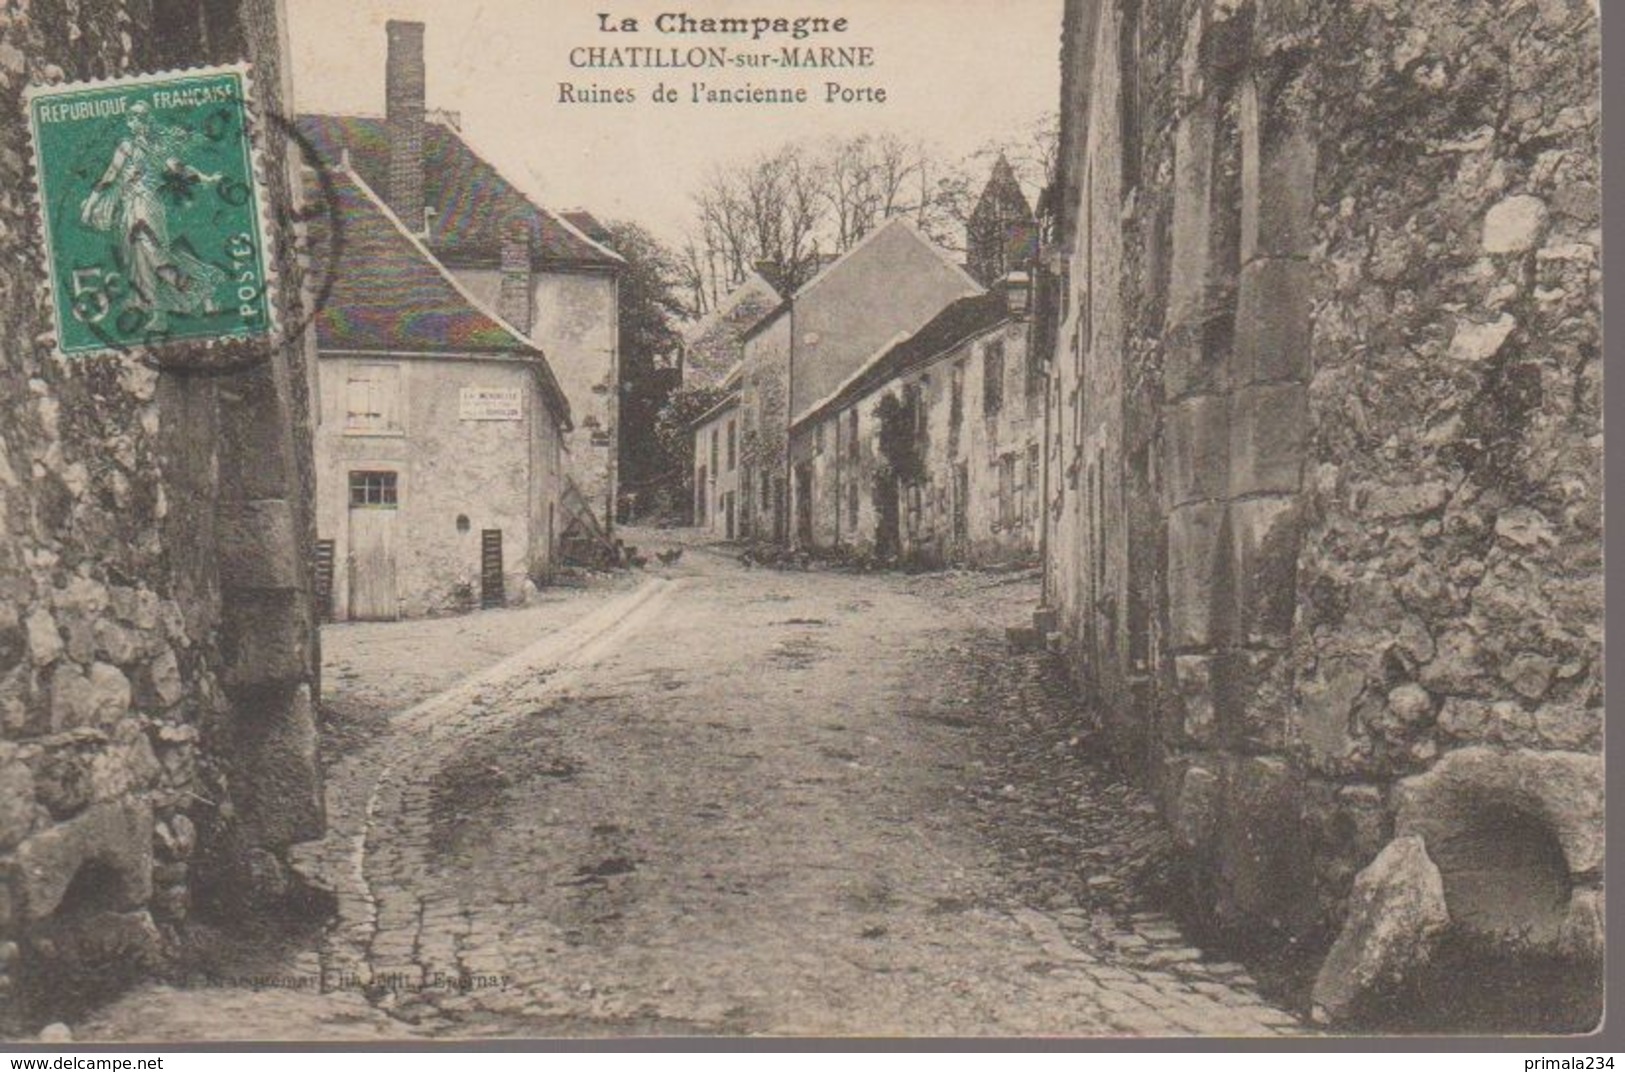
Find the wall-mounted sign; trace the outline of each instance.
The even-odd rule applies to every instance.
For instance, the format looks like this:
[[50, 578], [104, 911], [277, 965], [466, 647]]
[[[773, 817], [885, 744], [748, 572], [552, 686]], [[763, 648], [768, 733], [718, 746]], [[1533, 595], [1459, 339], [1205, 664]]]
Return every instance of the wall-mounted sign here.
[[462, 387], [459, 396], [459, 419], [466, 421], [517, 421], [523, 418], [521, 388], [475, 387]]

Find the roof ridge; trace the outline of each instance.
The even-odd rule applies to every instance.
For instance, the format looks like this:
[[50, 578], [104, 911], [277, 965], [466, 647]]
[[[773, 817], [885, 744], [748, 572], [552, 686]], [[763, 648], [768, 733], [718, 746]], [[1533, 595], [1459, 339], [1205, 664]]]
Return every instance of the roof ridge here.
[[[564, 213], [539, 204], [515, 184], [504, 178], [526, 201], [539, 211], [547, 214], [568, 231], [606, 255], [623, 264], [626, 263], [625, 258], [614, 250], [592, 238], [568, 220]], [[500, 170], [486, 161], [488, 165], [500, 175]], [[460, 131], [452, 132], [460, 137]], [[470, 146], [470, 152], [474, 151]]]
[[917, 332], [899, 331], [861, 363], [856, 370], [827, 394], [810, 405], [790, 421], [792, 427], [801, 424], [812, 415], [838, 398], [843, 392], [856, 383], [868, 372], [879, 364], [886, 356], [914, 337]]
[[529, 349], [545, 360], [545, 354], [535, 342], [500, 315], [488, 308], [453, 275], [415, 234], [410, 231], [388, 205], [353, 167], [345, 168], [341, 166], [335, 170], [342, 170], [410, 243], [418, 254], [431, 265], [441, 278], [451, 286], [457, 294], [475, 310], [488, 317], [517, 340], [523, 349]]
[[419, 238], [408, 230], [398, 216], [378, 195], [355, 168], [335, 165], [334, 170], [352, 182], [366, 200], [410, 245], [414, 253], [432, 269], [470, 309], [488, 319], [518, 344], [514, 351], [533, 358], [529, 363], [544, 379], [544, 392], [554, 404], [559, 424], [568, 430], [574, 425], [571, 405], [545, 353], [540, 346], [500, 315], [489, 309], [471, 293], [427, 247]]
[[[766, 290], [774, 308], [785, 300], [772, 283], [758, 271], [753, 270], [740, 284], [728, 292], [721, 304], [683, 330], [684, 341], [689, 342], [700, 339], [742, 303], [753, 281], [759, 281]], [[764, 319], [771, 309], [760, 314]]]
[[879, 235], [895, 226], [901, 226], [907, 230], [965, 282], [980, 292], [986, 289], [957, 262], [952, 259], [910, 219], [903, 215], [895, 215], [873, 228], [856, 243], [817, 273], [793, 293], [788, 300], [793, 301], [804, 295], [849, 258], [855, 255]]
[[[461, 195], [453, 207], [458, 214], [467, 213], [475, 228], [467, 233], [443, 232], [439, 225], [430, 241], [436, 248], [445, 247], [449, 256], [455, 256], [459, 247], [496, 250], [493, 223], [484, 214], [497, 211], [504, 201], [527, 216], [540, 240], [537, 255], [545, 262], [597, 266], [614, 270], [625, 264], [625, 257], [591, 237], [557, 211], [542, 204], [482, 154], [463, 131], [430, 114], [425, 122], [435, 144], [444, 148], [436, 154], [425, 144], [426, 185], [435, 186], [434, 178], [439, 175], [441, 193]], [[310, 134], [314, 151], [334, 165], [341, 150], [352, 149], [358, 174], [363, 172], [383, 181], [384, 154], [388, 143], [387, 116], [345, 111], [299, 111], [295, 120]]]
[[503, 173], [502, 169], [481, 154], [461, 129], [440, 123], [446, 133], [461, 143], [463, 148], [489, 169], [537, 212], [547, 215], [571, 234], [617, 262], [625, 264], [625, 258], [613, 250], [592, 238], [572, 223], [561, 212], [545, 206]]
[[801, 425], [836, 401], [871, 372], [882, 365], [891, 355], [926, 335], [941, 321], [965, 306], [979, 302], [990, 304], [995, 298], [1004, 314], [988, 323], [966, 327], [950, 336], [949, 340], [916, 359], [895, 369], [887, 379], [876, 383], [872, 389], [914, 370], [934, 363], [970, 341], [1000, 327], [1014, 318], [1005, 307], [1002, 297], [989, 290], [980, 294], [964, 296], [952, 300], [913, 332], [901, 332], [863, 363], [860, 368], [827, 395], [807, 407], [791, 421], [792, 428]]

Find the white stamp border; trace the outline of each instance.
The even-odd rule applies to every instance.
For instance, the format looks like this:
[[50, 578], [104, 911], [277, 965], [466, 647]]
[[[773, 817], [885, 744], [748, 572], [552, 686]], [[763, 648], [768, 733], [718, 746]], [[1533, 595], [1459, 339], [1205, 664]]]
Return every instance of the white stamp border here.
[[[207, 64], [92, 79], [69, 79], [31, 83], [24, 88], [23, 102], [28, 124], [28, 191], [33, 202], [39, 253], [46, 262], [43, 277], [50, 320], [48, 333], [52, 356], [65, 362], [109, 356], [135, 358], [160, 370], [241, 371], [269, 359], [271, 349], [282, 345], [281, 282], [275, 255], [281, 243], [271, 212], [270, 193], [261, 137], [268, 128], [253, 75], [253, 65], [245, 60], [224, 64]], [[240, 78], [249, 181], [257, 204], [252, 217], [256, 225], [267, 321], [264, 330], [249, 334], [178, 338], [155, 343], [138, 342], [66, 352], [63, 348], [55, 260], [51, 252], [50, 230], [44, 196], [43, 166], [33, 103], [42, 97], [131, 86], [149, 86], [169, 79], [220, 76], [234, 75]], [[162, 356], [167, 350], [205, 355], [202, 362], [166, 362]], [[266, 349], [252, 361], [242, 361], [236, 354], [247, 346]], [[209, 357], [226, 358], [220, 365], [209, 361]]]

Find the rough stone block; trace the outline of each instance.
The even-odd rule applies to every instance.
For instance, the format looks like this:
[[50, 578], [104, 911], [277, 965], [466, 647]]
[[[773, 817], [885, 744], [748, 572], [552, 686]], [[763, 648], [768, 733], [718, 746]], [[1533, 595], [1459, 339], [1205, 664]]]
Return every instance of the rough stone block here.
[[1228, 430], [1228, 409], [1224, 398], [1212, 394], [1188, 398], [1170, 405], [1164, 411], [1165, 429], [1165, 456], [1164, 467], [1167, 508], [1172, 508], [1203, 499], [1220, 498], [1226, 494], [1229, 441]]
[[1220, 355], [1210, 353], [1206, 328], [1201, 320], [1183, 323], [1173, 322], [1164, 336], [1163, 397], [1170, 400], [1202, 394], [1221, 394], [1227, 386], [1226, 369]]
[[1590, 708], [1579, 702], [1547, 702], [1535, 712], [1535, 723], [1541, 741], [1551, 747], [1569, 750], [1594, 748], [1600, 744], [1604, 720], [1604, 709]]
[[34, 819], [34, 782], [28, 768], [20, 762], [9, 762], [0, 767], [0, 850], [9, 849], [29, 833]]
[[1311, 997], [1315, 1019], [1324, 1022], [1344, 1022], [1358, 1015], [1364, 1006], [1396, 988], [1408, 976], [1431, 959], [1433, 945], [1450, 921], [1440, 872], [1429, 857], [1422, 838], [1402, 835], [1391, 842], [1356, 878], [1348, 915], [1337, 939], [1317, 975]]
[[1221, 564], [1220, 539], [1225, 507], [1217, 503], [1192, 503], [1170, 512], [1168, 523], [1168, 584], [1171, 639], [1175, 651], [1187, 651], [1211, 646], [1216, 642], [1219, 632], [1217, 618]]
[[288, 684], [306, 679], [311, 673], [313, 633], [294, 591], [236, 590], [226, 602], [222, 615], [221, 646], [225, 664], [224, 683], [232, 690], [271, 684]]
[[321, 775], [317, 757], [317, 735], [315, 713], [308, 684], [291, 687], [263, 687], [234, 697], [232, 778], [244, 840], [250, 843], [278, 848], [321, 835], [324, 818]]
[[1352, 659], [1322, 659], [1315, 676], [1298, 681], [1297, 736], [1309, 750], [1311, 766], [1334, 770], [1346, 760], [1354, 748], [1354, 707], [1365, 690], [1365, 668]]
[[1196, 104], [1182, 117], [1174, 133], [1174, 208], [1171, 232], [1173, 255], [1170, 266], [1168, 322], [1172, 324], [1200, 324], [1206, 297], [1211, 227], [1214, 103], [1210, 95]]
[[1382, 790], [1373, 785], [1354, 784], [1339, 787], [1336, 794], [1337, 807], [1341, 820], [1341, 825], [1348, 838], [1350, 851], [1362, 867], [1372, 860], [1391, 837], [1391, 824]]
[[1465, 318], [1459, 320], [1449, 347], [1449, 356], [1454, 360], [1469, 364], [1478, 364], [1489, 360], [1498, 354], [1519, 323], [1512, 315], [1504, 313], [1494, 321], [1485, 323]]
[[1231, 759], [1225, 782], [1225, 798], [1220, 820], [1218, 860], [1220, 883], [1217, 911], [1221, 920], [1240, 934], [1291, 933], [1301, 925], [1298, 914], [1308, 909], [1310, 899], [1303, 896], [1311, 881], [1300, 813], [1300, 791], [1286, 760], [1263, 755]]
[[92, 628], [95, 654], [115, 664], [126, 664], [134, 660], [141, 651], [142, 639], [139, 634], [120, 625], [112, 619], [101, 618], [96, 620]]
[[38, 763], [34, 780], [36, 797], [55, 817], [64, 818], [81, 810], [94, 796], [90, 756], [85, 749], [71, 746], [49, 752]]
[[1419, 676], [1422, 684], [1431, 692], [1444, 695], [1471, 696], [1484, 696], [1490, 691], [1490, 676], [1481, 664], [1481, 654], [1479, 642], [1466, 626], [1446, 629], [1437, 639], [1434, 657], [1421, 668]]
[[1215, 738], [1215, 724], [1212, 670], [1213, 657], [1205, 655], [1179, 655], [1174, 658], [1175, 675], [1181, 711], [1181, 725], [1185, 739], [1195, 745], [1211, 745]]
[[[1241, 110], [1243, 146], [1242, 257], [1244, 265], [1258, 258], [1305, 258], [1312, 243], [1316, 161], [1315, 144], [1300, 116], [1261, 115], [1257, 106]], [[1263, 108], [1280, 110], [1279, 100], [1264, 101]]]
[[93, 805], [73, 818], [46, 829], [22, 842], [16, 851], [20, 908], [28, 920], [40, 921], [54, 913], [77, 874], [88, 865], [100, 865], [97, 888], [91, 891], [111, 907], [129, 909], [143, 906], [151, 895], [152, 847], [152, 821], [150, 808], [143, 802], [129, 799]]
[[260, 368], [233, 378], [228, 389], [221, 393], [219, 430], [221, 439], [219, 483], [221, 487], [238, 489], [245, 500], [284, 498], [292, 485], [288, 413], [285, 402], [278, 394], [273, 372], [268, 368]]
[[1233, 638], [1244, 644], [1264, 646], [1282, 646], [1289, 640], [1296, 610], [1298, 556], [1301, 542], [1301, 525], [1294, 499], [1285, 495], [1232, 502], [1229, 508], [1234, 606], [1233, 611]]
[[1603, 891], [1599, 889], [1578, 889], [1573, 892], [1561, 930], [1559, 940], [1559, 949], [1562, 954], [1582, 963], [1601, 965], [1605, 951], [1605, 912]]
[[1256, 6], [1253, 29], [1253, 39], [1256, 55], [1266, 59], [1279, 47], [1292, 43], [1301, 35], [1312, 31], [1315, 25], [1314, 18], [1317, 7], [1312, 0], [1271, 0]]
[[1300, 384], [1253, 386], [1239, 389], [1232, 395], [1230, 421], [1230, 495], [1236, 497], [1264, 493], [1296, 493], [1301, 486], [1308, 426], [1307, 390]]
[[94, 663], [88, 674], [75, 664], [63, 663], [54, 669], [51, 679], [51, 727], [56, 732], [74, 728], [110, 724], [128, 712], [131, 700], [131, 686], [123, 672], [107, 663]]
[[1170, 824], [1176, 840], [1186, 851], [1196, 851], [1208, 845], [1212, 840], [1222, 796], [1222, 786], [1219, 778], [1215, 773], [1200, 765], [1192, 765], [1185, 772], [1176, 795]]
[[221, 502], [218, 514], [218, 530], [221, 583], [229, 588], [272, 589], [295, 589], [300, 583], [300, 549], [292, 508], [285, 499]]
[[1309, 265], [1305, 261], [1267, 258], [1249, 263], [1241, 272], [1231, 376], [1236, 385], [1307, 381], [1310, 369], [1312, 303]]
[[1482, 241], [1484, 251], [1493, 254], [1518, 254], [1526, 252], [1538, 245], [1544, 235], [1550, 212], [1542, 199], [1529, 195], [1516, 195], [1502, 200], [1489, 210], [1484, 221]]
[[24, 622], [30, 656], [35, 666], [44, 666], [56, 660], [62, 652], [64, 645], [56, 624], [49, 612], [43, 609], [37, 609], [28, 615]]
[[1569, 872], [1576, 876], [1600, 871], [1604, 853], [1603, 772], [1601, 756], [1579, 753], [1524, 750], [1502, 751], [1476, 746], [1450, 751], [1426, 773], [1402, 780], [1395, 788], [1396, 834], [1415, 833], [1432, 845], [1440, 845], [1517, 815], [1544, 823], [1560, 850]]
[[1248, 649], [1228, 649], [1217, 657], [1214, 668], [1215, 714], [1222, 739], [1232, 745], [1251, 750], [1279, 751], [1285, 747], [1288, 721], [1294, 708], [1291, 667], [1285, 652]]
[[137, 675], [136, 700], [143, 706], [162, 710], [172, 706], [184, 698], [186, 690], [177, 657], [172, 649], [166, 646]]
[[83, 990], [127, 984], [162, 965], [163, 941], [150, 915], [144, 910], [125, 912], [103, 910], [45, 921], [33, 929], [28, 942], [30, 975], [37, 979], [48, 979], [52, 990]]

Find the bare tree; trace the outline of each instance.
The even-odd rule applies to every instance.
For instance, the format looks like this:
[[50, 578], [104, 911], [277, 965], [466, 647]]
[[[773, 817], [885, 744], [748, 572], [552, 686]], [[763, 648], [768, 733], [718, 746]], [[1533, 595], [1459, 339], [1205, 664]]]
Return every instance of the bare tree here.
[[960, 161], [948, 160], [922, 143], [890, 134], [861, 134], [810, 145], [793, 142], [740, 163], [717, 164], [695, 195], [696, 224], [681, 253], [682, 280], [696, 316], [714, 307], [758, 265], [767, 265], [773, 285], [788, 294], [818, 271], [825, 252], [844, 253], [888, 218], [905, 215], [945, 249], [963, 252], [965, 227], [998, 154], [1005, 153], [1033, 200], [1045, 184], [1055, 159], [1057, 118], [1050, 113], [1005, 139], [988, 143]]

